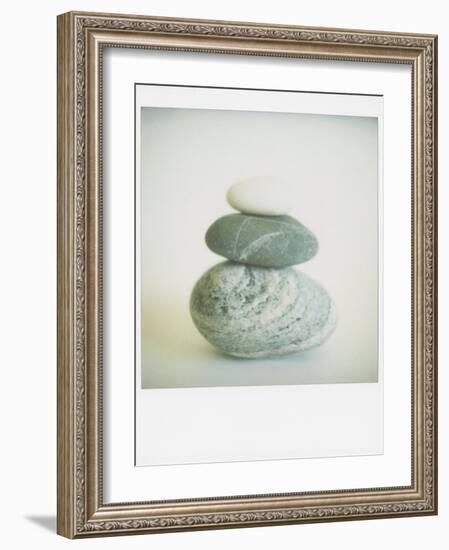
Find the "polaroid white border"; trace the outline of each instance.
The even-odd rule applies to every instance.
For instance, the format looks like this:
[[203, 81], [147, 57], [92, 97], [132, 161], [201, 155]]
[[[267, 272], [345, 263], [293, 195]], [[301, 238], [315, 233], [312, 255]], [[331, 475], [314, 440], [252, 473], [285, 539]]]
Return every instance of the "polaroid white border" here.
[[[154, 389], [142, 389], [141, 379], [140, 306], [140, 232], [138, 228], [135, 235], [136, 270], [135, 277], [136, 337], [135, 358], [136, 372], [135, 417], [135, 461], [137, 466], [152, 466], [220, 462], [307, 458], [382, 454], [383, 447], [382, 399], [383, 395], [382, 364], [378, 366], [379, 383], [368, 384], [347, 384], [291, 385], [272, 387], [226, 387]], [[135, 227], [140, 228], [141, 135], [140, 114], [143, 107], [226, 110], [262, 112], [305, 113], [310, 114], [375, 117], [378, 121], [378, 151], [382, 151], [382, 97], [240, 89], [163, 86], [136, 84], [135, 116], [136, 124], [136, 144]], [[148, 433], [148, 419], [159, 417], [163, 410], [163, 422], [157, 422]], [[378, 334], [383, 334], [380, 310]], [[382, 178], [379, 176], [378, 189], [382, 190]], [[383, 345], [379, 340], [379, 359]], [[378, 174], [382, 175], [382, 167], [379, 163]], [[182, 424], [178, 416], [182, 410]], [[383, 271], [379, 261], [379, 273]], [[307, 422], [297, 421], [306, 418]]]

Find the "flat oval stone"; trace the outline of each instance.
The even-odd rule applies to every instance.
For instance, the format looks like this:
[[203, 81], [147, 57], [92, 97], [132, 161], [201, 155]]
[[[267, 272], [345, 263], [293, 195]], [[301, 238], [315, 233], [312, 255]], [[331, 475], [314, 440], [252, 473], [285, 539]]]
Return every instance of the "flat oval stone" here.
[[293, 268], [275, 269], [260, 268], [229, 262], [223, 262], [214, 266], [202, 276], [193, 289], [190, 302], [190, 310], [193, 321], [199, 331], [209, 343], [223, 352], [237, 357], [250, 358], [258, 358], [283, 355], [303, 351], [321, 345], [333, 332], [337, 323], [336, 308], [330, 296], [322, 286], [309, 277]]
[[237, 182], [230, 187], [227, 193], [227, 200], [231, 207], [243, 213], [258, 215], [283, 215], [289, 213], [291, 206], [291, 198], [287, 187], [281, 182], [267, 176], [250, 178]]
[[228, 259], [245, 264], [263, 267], [286, 267], [304, 262], [314, 257], [318, 249], [318, 241], [314, 234], [298, 221], [290, 216], [254, 216], [242, 214], [231, 214], [220, 218], [213, 223], [206, 232], [206, 245], [214, 252]]

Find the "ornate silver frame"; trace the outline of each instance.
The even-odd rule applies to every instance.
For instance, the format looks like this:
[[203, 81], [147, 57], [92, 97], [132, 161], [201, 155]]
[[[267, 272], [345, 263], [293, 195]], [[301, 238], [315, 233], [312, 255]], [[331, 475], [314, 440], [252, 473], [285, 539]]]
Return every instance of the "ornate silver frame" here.
[[[437, 36], [429, 35], [313, 28], [245, 23], [70, 12], [58, 17], [58, 522], [57, 533], [72, 538], [106, 535], [344, 520], [436, 514], [437, 510], [437, 228], [436, 120], [437, 108]], [[412, 278], [413, 282], [412, 311], [412, 447], [411, 452], [412, 484], [406, 487], [259, 495], [156, 502], [104, 504], [102, 497], [102, 316], [102, 243], [101, 118], [101, 69], [102, 49], [106, 46], [262, 55], [410, 64], [412, 71], [412, 191]]]

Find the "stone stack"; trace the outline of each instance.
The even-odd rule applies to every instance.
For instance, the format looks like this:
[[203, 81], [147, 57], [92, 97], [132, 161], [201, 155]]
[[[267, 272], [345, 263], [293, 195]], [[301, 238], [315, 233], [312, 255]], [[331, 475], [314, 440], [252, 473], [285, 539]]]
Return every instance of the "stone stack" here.
[[276, 184], [268, 178], [256, 178], [239, 182], [231, 187], [227, 195], [228, 204], [240, 212], [221, 217], [210, 226], [206, 234], [206, 243], [210, 250], [227, 259], [208, 270], [197, 282], [192, 292], [190, 304], [191, 316], [199, 332], [215, 347], [227, 354], [238, 357], [257, 358], [276, 356], [303, 351], [322, 344], [334, 330], [337, 319], [335, 305], [327, 292], [321, 285], [292, 266], [308, 261], [315, 256], [318, 250], [318, 241], [314, 234], [296, 219], [287, 215], [289, 208], [288, 195], [283, 195]]

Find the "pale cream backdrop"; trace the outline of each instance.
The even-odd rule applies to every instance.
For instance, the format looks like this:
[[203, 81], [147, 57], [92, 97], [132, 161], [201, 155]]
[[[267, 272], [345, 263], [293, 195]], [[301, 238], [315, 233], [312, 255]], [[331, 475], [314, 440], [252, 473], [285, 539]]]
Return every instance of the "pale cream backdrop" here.
[[[252, 112], [223, 110], [150, 108], [144, 107], [141, 112], [141, 152], [140, 211], [141, 337], [142, 388], [294, 384], [378, 382], [378, 119], [373, 117], [339, 116], [292, 113]], [[234, 358], [218, 352], [199, 334], [189, 315], [189, 299], [193, 286], [204, 272], [225, 259], [207, 249], [204, 237], [206, 230], [218, 217], [235, 212], [226, 202], [226, 191], [236, 180], [260, 175], [268, 175], [291, 184], [289, 199], [292, 209], [291, 214], [315, 233], [319, 242], [318, 254], [311, 260], [295, 267], [321, 283], [336, 302], [338, 320], [335, 332], [322, 346], [309, 351], [282, 357], [252, 360]]]
[[[445, 550], [449, 536], [449, 455], [449, 400], [446, 395], [449, 384], [449, 339], [449, 286], [449, 218], [444, 209], [449, 203], [449, 159], [445, 153], [449, 148], [449, 72], [449, 35], [446, 4], [438, 0], [397, 2], [378, 0], [368, 6], [358, 0], [295, 2], [288, 0], [249, 2], [230, 0], [224, 2], [168, 0], [69, 0], [30, 2], [19, 0], [2, 4], [2, 85], [0, 95], [2, 161], [0, 165], [2, 188], [0, 227], [2, 246], [1, 294], [2, 302], [0, 317], [2, 340], [0, 351], [2, 371], [0, 414], [2, 420], [1, 487], [2, 547], [10, 549], [29, 548], [47, 550], [67, 548], [156, 548], [160, 550], [190, 549], [201, 550], [294, 548], [305, 547], [353, 550], [377, 550], [398, 545], [409, 550]], [[440, 415], [440, 515], [435, 517], [228, 530], [68, 541], [55, 535], [56, 493], [56, 162], [56, 31], [55, 18], [57, 14], [73, 9], [236, 20], [382, 30], [439, 33], [440, 155], [440, 281]]]

